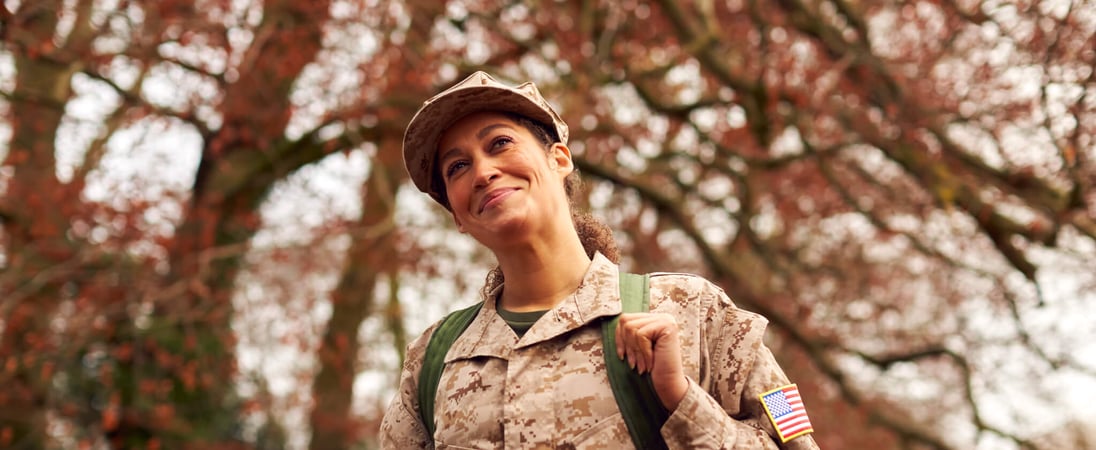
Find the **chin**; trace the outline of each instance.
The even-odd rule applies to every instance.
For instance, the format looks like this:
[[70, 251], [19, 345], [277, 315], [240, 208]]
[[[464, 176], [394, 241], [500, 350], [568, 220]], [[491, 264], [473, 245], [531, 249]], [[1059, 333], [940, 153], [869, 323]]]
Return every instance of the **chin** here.
[[500, 217], [493, 220], [486, 224], [474, 233], [469, 233], [478, 241], [485, 246], [493, 248], [499, 246], [498, 244], [512, 244], [526, 239], [531, 233], [531, 228], [527, 219], [523, 216], [510, 216], [508, 217]]

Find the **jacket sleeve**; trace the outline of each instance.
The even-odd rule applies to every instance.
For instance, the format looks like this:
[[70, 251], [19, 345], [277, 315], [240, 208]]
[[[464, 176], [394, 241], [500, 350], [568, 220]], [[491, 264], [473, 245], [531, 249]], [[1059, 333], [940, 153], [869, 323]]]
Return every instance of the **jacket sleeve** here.
[[436, 324], [407, 346], [406, 358], [400, 376], [398, 391], [385, 412], [380, 429], [380, 449], [434, 449], [434, 444], [421, 420], [418, 402], [418, 379], [421, 368], [426, 345], [433, 330]]
[[807, 434], [782, 443], [760, 400], [760, 394], [791, 384], [762, 339], [767, 321], [761, 316], [737, 309], [721, 289], [711, 284], [708, 301], [712, 303], [702, 330], [708, 353], [706, 366], [702, 371], [700, 380], [690, 380], [690, 386], [684, 398], [663, 427], [662, 434], [671, 449], [681, 448], [818, 450], [812, 435]]

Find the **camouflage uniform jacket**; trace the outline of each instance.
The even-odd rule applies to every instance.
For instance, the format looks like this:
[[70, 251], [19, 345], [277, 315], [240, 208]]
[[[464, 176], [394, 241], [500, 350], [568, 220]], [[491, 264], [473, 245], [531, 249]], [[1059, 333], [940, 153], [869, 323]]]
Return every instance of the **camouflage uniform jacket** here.
[[[381, 447], [386, 449], [439, 448], [513, 449], [522, 448], [634, 448], [607, 378], [599, 319], [620, 314], [618, 267], [599, 254], [595, 258], [576, 292], [540, 318], [520, 339], [498, 314], [493, 301], [487, 301], [475, 319], [451, 347], [445, 359], [447, 364], [439, 383], [435, 405], [436, 433], [428, 437], [420, 420], [417, 396], [418, 377], [426, 345], [437, 323], [409, 345], [398, 392], [386, 412], [381, 427]], [[679, 324], [685, 374], [691, 379], [688, 392], [660, 431], [671, 449], [700, 448], [817, 450], [810, 433], [781, 444], [759, 400], [760, 394], [790, 383], [761, 339], [767, 322], [763, 317], [736, 308], [722, 290], [701, 277], [681, 274], [651, 274], [651, 311], [672, 314]]]

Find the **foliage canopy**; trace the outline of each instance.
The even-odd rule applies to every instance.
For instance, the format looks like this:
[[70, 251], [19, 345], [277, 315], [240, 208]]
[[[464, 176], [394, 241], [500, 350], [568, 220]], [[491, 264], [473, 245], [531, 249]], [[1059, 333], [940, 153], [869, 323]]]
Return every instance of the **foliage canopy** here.
[[692, 271], [716, 280], [740, 306], [769, 317], [771, 344], [805, 394], [824, 448], [1050, 448], [1094, 445], [1081, 421], [1046, 423], [1041, 413], [1068, 409], [1058, 397], [1064, 385], [1096, 385], [1096, 349], [1091, 345], [1096, 232], [1096, 5], [1087, 0], [997, 1], [534, 1], [38, 0], [5, 2], [0, 10], [0, 130], [0, 447], [163, 446], [170, 448], [347, 448], [371, 442], [408, 337], [453, 306], [472, 302], [490, 257], [454, 232], [443, 212], [406, 188], [400, 150], [403, 128], [422, 100], [473, 70], [485, 69], [513, 82], [534, 80], [573, 128], [572, 148], [587, 182], [586, 206], [614, 227], [631, 271]]

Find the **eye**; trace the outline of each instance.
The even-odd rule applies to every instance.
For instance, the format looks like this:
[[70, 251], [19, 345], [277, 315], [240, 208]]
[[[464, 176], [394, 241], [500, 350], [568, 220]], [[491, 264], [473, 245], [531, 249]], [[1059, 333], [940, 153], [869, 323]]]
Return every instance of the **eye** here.
[[497, 150], [503, 148], [512, 143], [513, 143], [513, 139], [508, 136], [502, 135], [493, 139], [490, 144], [490, 150]]
[[455, 160], [448, 165], [445, 170], [445, 174], [446, 178], [451, 178], [455, 175], [461, 170], [468, 166], [468, 162], [465, 160]]

